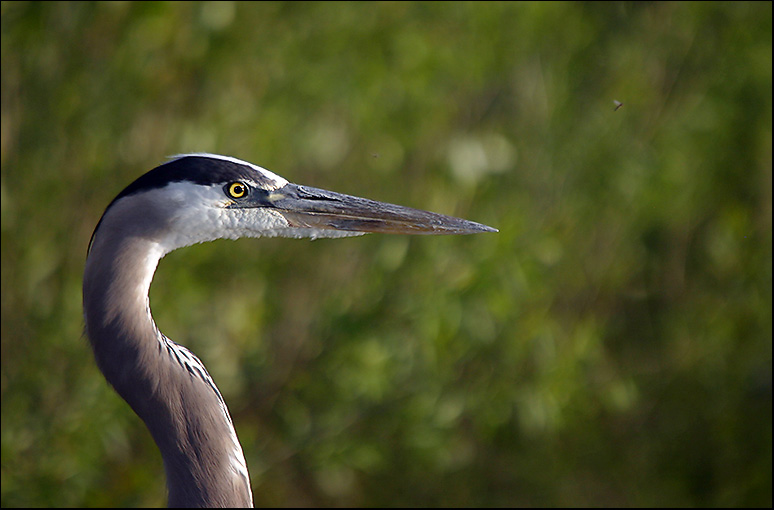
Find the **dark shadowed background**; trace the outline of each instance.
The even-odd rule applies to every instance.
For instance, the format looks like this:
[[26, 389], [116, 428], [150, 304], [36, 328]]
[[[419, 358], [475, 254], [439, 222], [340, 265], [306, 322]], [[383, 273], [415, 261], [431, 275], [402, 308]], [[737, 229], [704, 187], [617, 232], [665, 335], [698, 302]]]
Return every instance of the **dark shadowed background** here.
[[464, 217], [500, 228], [499, 234], [444, 238], [372, 236], [316, 242], [278, 239], [220, 241], [175, 252], [161, 261], [150, 299], [160, 329], [201, 356], [231, 407], [259, 506], [772, 506], [772, 3], [599, 4], [421, 3], [30, 3], [2, 2], [2, 506], [154, 506], [166, 503], [162, 459], [143, 424], [102, 379], [82, 332], [81, 277], [89, 237], [107, 203], [133, 179], [178, 152], [214, 152], [249, 160], [299, 183]]

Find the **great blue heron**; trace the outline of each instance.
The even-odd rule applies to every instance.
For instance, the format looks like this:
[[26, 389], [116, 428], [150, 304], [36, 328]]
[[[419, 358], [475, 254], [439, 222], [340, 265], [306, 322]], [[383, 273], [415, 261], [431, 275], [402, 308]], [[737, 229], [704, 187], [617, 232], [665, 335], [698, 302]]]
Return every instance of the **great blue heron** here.
[[83, 295], [85, 326], [98, 365], [107, 380], [146, 424], [162, 454], [166, 474], [170, 506], [193, 507], [252, 506], [252, 495], [245, 459], [224, 400], [201, 361], [190, 351], [160, 333], [150, 313], [148, 291], [159, 260], [166, 254], [178, 248], [221, 238], [276, 236], [301, 238], [342, 237], [377, 232], [412, 234], [466, 234], [497, 231], [490, 227], [466, 220], [294, 184], [267, 170], [236, 158], [207, 154], [180, 155], [139, 177], [110, 203], [97, 225], [90, 242], [84, 274]]

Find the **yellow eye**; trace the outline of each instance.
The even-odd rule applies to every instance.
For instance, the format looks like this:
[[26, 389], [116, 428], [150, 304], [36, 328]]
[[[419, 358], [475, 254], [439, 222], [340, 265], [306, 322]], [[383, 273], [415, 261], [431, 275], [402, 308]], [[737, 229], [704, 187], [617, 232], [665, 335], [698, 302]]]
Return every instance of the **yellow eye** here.
[[235, 198], [240, 198], [244, 197], [247, 193], [247, 189], [246, 185], [241, 182], [237, 181], [232, 183], [227, 186], [227, 192], [230, 197]]

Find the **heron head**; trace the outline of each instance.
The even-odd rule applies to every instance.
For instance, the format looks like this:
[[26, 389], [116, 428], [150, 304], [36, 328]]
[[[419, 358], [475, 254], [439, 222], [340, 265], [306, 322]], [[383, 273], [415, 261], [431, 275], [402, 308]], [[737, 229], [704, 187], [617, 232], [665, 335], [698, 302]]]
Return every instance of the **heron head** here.
[[343, 237], [375, 232], [402, 234], [467, 234], [497, 231], [485, 225], [453, 217], [295, 184], [261, 167], [230, 157], [208, 154], [180, 155], [141, 176], [120, 193], [107, 208], [92, 237], [92, 243], [105, 223], [127, 234], [147, 237], [159, 243], [164, 253], [192, 244], [221, 238], [260, 237]]

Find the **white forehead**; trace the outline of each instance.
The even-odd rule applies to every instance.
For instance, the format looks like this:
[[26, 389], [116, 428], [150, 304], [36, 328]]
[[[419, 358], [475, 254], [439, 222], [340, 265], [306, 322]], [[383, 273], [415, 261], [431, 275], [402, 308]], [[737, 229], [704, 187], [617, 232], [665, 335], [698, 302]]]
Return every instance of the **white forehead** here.
[[[288, 184], [288, 181], [282, 177], [262, 167], [234, 157], [207, 153], [190, 153], [188, 154], [178, 154], [170, 157], [170, 161], [172, 161], [186, 157], [193, 156], [222, 160], [249, 167], [263, 175], [266, 180], [272, 183], [268, 188], [274, 190], [278, 189]], [[267, 187], [265, 184], [261, 187]]]
[[[165, 187], [147, 192], [153, 195], [155, 199], [161, 201], [174, 204], [176, 208], [190, 208], [213, 207], [223, 208], [233, 202], [226, 196], [222, 185], [218, 184], [205, 185], [192, 183], [185, 181], [169, 182]], [[156, 194], [159, 198], [155, 198]]]

